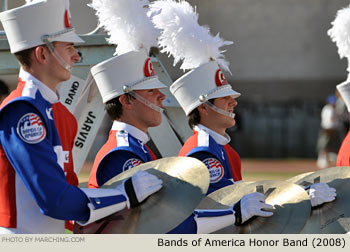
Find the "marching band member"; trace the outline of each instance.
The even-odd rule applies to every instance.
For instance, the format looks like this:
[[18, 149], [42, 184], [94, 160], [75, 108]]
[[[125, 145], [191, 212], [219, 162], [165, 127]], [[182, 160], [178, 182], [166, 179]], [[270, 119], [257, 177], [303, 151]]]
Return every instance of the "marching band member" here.
[[[193, 9], [186, 1], [161, 0], [154, 2], [150, 7], [155, 14], [152, 19], [156, 27], [162, 30], [159, 42], [162, 51], [174, 57], [174, 65], [182, 61], [181, 69], [190, 70], [171, 85], [170, 90], [188, 117], [188, 122], [194, 133], [185, 143], [178, 156], [187, 156], [199, 159], [207, 166], [210, 174], [210, 183], [208, 194], [221, 188], [241, 181], [241, 161], [239, 156], [229, 144], [230, 138], [225, 130], [235, 125], [235, 108], [238, 104], [236, 100], [241, 94], [232, 89], [219, 65], [225, 70], [229, 71], [228, 62], [224, 60], [220, 46], [232, 44], [232, 42], [222, 40], [219, 36], [212, 36], [207, 28], [198, 25], [198, 16]], [[271, 212], [265, 211], [273, 207], [265, 203], [265, 196], [259, 193], [252, 193], [244, 196], [239, 203], [233, 206], [231, 223], [241, 224], [253, 216], [272, 216]], [[309, 193], [312, 207], [335, 199], [335, 190], [324, 183], [311, 185]], [[186, 226], [186, 222], [179, 226], [178, 231], [192, 225], [189, 218]], [[196, 211], [193, 218], [198, 218]]]
[[[338, 11], [335, 19], [332, 23], [332, 28], [328, 30], [328, 34], [331, 38], [333, 42], [335, 42], [338, 48], [338, 51], [340, 58], [347, 58], [349, 63], [350, 56], [350, 52], [349, 50], [350, 46], [349, 39], [350, 35], [349, 31], [350, 11], [350, 6], [349, 6]], [[350, 130], [344, 139], [338, 152], [336, 166], [350, 166]], [[347, 69], [348, 73], [347, 80], [337, 85], [337, 88], [343, 99], [346, 105], [348, 111], [350, 111], [350, 67], [349, 64]]]
[[151, 60], [148, 56], [146, 51], [142, 47], [139, 51], [131, 51], [109, 59], [91, 68], [91, 71], [101, 94], [107, 113], [113, 122], [107, 141], [99, 151], [95, 159], [89, 178], [89, 188], [97, 188], [101, 186], [109, 180], [122, 172], [149, 161], [155, 160], [156, 157], [146, 144], [150, 139], [148, 135], [148, 128], [160, 125], [162, 118], [162, 103], [166, 96], [159, 89], [167, 87], [159, 81], [152, 66]]
[[[102, 96], [107, 112], [113, 121], [113, 125], [106, 143], [99, 152], [96, 157], [89, 180], [89, 187], [99, 187], [113, 177], [142, 163], [154, 160], [154, 156], [146, 144], [149, 139], [147, 135], [147, 128], [157, 126], [161, 123], [162, 102], [165, 97], [158, 89], [167, 87], [159, 82], [152, 69], [152, 65], [144, 49], [157, 44], [155, 36], [151, 45], [144, 42], [145, 38], [139, 41], [131, 37], [126, 41], [120, 38], [128, 32], [120, 33], [112, 39], [115, 29], [124, 29], [137, 31], [137, 26], [134, 23], [134, 17], [140, 18], [145, 11], [143, 7], [139, 8], [140, 12], [129, 19], [123, 15], [132, 9], [134, 13], [139, 11], [137, 7], [125, 9], [124, 1], [119, 1], [112, 4], [110, 0], [94, 0], [92, 6], [96, 8], [100, 22], [110, 34], [112, 42], [118, 44], [117, 49], [130, 47], [127, 52], [117, 52], [118, 56], [107, 60], [93, 67], [91, 71]], [[170, 233], [207, 233], [216, 231], [229, 225], [235, 221], [234, 213], [236, 212], [237, 223], [244, 221], [261, 211], [251, 204], [252, 197], [247, 195], [237, 206], [237, 210], [230, 209], [222, 211], [215, 210], [197, 211], [196, 218], [189, 217], [190, 224], [183, 228], [170, 231]], [[144, 14], [143, 26], [138, 27], [144, 31], [152, 30], [154, 26], [145, 28], [150, 22]], [[264, 201], [264, 196], [259, 194], [256, 198], [260, 203], [258, 207], [271, 208], [271, 206], [260, 201]], [[106, 23], [101, 20], [124, 20], [123, 25]], [[240, 204], [244, 206], [251, 205], [245, 211], [241, 211]], [[134, 46], [142, 44], [138, 51], [133, 50]], [[263, 215], [272, 215], [272, 212], [264, 212]], [[124, 26], [128, 23], [133, 29]], [[126, 0], [129, 4], [134, 1]], [[142, 39], [142, 34], [137, 36]], [[107, 12], [112, 16], [106, 16]], [[136, 1], [141, 6], [140, 1]]]
[[110, 0], [93, 0], [90, 6], [96, 10], [100, 25], [106, 30], [109, 36], [109, 44], [117, 44], [115, 56], [102, 62], [91, 68], [91, 72], [101, 94], [107, 113], [113, 122], [108, 140], [96, 156], [90, 175], [89, 182], [89, 188], [97, 188], [101, 186], [107, 181], [122, 172], [143, 163], [157, 158], [148, 147], [146, 143], [149, 141], [148, 128], [160, 125], [162, 118], [162, 103], [166, 96], [159, 89], [168, 87], [160, 82], [154, 71], [150, 57], [148, 56], [150, 48], [157, 45], [156, 39], [159, 35], [159, 30], [155, 29], [147, 14], [147, 9], [143, 7], [149, 1], [127, 0], [114, 1]]
[[[219, 62], [228, 70], [228, 63], [224, 60], [219, 48], [232, 42], [222, 40], [219, 36], [213, 37], [210, 33], [208, 28], [201, 27], [198, 23], [198, 16], [191, 5], [185, 1], [178, 2], [170, 0], [152, 2], [151, 6], [152, 19], [156, 27], [162, 30], [159, 42], [162, 51], [168, 53], [174, 57], [174, 65], [181, 60], [183, 61], [180, 68], [184, 70], [193, 69], [173, 83], [169, 89], [189, 117], [190, 125], [194, 130], [195, 135], [187, 140], [180, 152], [179, 156], [189, 156], [200, 159], [208, 168], [210, 175], [210, 184], [207, 194], [235, 182], [241, 181], [241, 165], [239, 156], [228, 144], [230, 138], [225, 132], [226, 128], [232, 127], [235, 123], [234, 118], [234, 109], [237, 104], [235, 99], [241, 95], [232, 89], [225, 78], [217, 62]], [[228, 209], [224, 210], [195, 210], [194, 214], [172, 231], [172, 233], [210, 233], [226, 226], [235, 224], [240, 225], [254, 216], [272, 216], [271, 205], [265, 203], [265, 195], [255, 192], [244, 196], [241, 200]], [[213, 221], [211, 215], [217, 215], [217, 220]]]
[[70, 78], [70, 69], [80, 58], [73, 44], [83, 42], [75, 32], [70, 21], [69, 0], [30, 0], [23, 6], [0, 13], [0, 17], [10, 45], [11, 53], [15, 54], [21, 66], [18, 87], [3, 102], [0, 109], [0, 172], [2, 179], [0, 186], [0, 233], [64, 233], [64, 220], [74, 220], [83, 225], [87, 224], [128, 207], [133, 207], [137, 205], [162, 187], [162, 181], [147, 172], [138, 173], [117, 188], [111, 189], [80, 189], [67, 182], [64, 167], [66, 153], [60, 139], [72, 137], [60, 133], [57, 122], [63, 114], [55, 113], [54, 107], [58, 100], [56, 90], [59, 83]]

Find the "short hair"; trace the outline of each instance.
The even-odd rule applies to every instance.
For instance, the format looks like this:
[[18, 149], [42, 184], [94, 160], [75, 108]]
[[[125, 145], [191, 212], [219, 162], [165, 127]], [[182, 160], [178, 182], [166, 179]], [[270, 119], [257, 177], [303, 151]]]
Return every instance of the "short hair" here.
[[6, 97], [9, 93], [9, 89], [8, 86], [4, 81], [0, 80], [0, 96], [6, 95]]
[[[39, 46], [42, 46], [47, 48], [48, 49], [46, 45], [44, 44], [40, 45], [38, 45], [38, 46], [23, 50], [14, 54], [16, 58], [23, 67], [27, 67], [27, 68], [31, 67], [32, 63], [31, 60], [30, 55], [35, 48]], [[56, 41], [52, 42], [53, 46], [55, 47], [56, 43]], [[50, 49], [49, 52], [51, 53]]]
[[[191, 129], [193, 129], [196, 125], [200, 124], [200, 120], [201, 120], [200, 114], [198, 108], [195, 108], [193, 111], [192, 110], [188, 116], [188, 123]], [[209, 102], [213, 104], [215, 99], [214, 97], [214, 99], [210, 99]]]
[[15, 53], [16, 60], [17, 59], [21, 65], [28, 68], [32, 66], [31, 65], [32, 63], [30, 58], [30, 54], [34, 51], [35, 47], [33, 48], [31, 48]]
[[192, 110], [188, 116], [188, 124], [192, 130], [196, 125], [198, 125], [200, 122], [200, 114], [198, 108], [195, 108], [193, 111]]
[[[111, 120], [115, 120], [118, 119], [122, 116], [123, 112], [123, 108], [121, 102], [120, 104], [119, 98], [120, 96], [117, 97], [110, 100], [105, 103], [105, 108]], [[128, 99], [135, 99], [129, 94], [124, 94], [126, 95]]]

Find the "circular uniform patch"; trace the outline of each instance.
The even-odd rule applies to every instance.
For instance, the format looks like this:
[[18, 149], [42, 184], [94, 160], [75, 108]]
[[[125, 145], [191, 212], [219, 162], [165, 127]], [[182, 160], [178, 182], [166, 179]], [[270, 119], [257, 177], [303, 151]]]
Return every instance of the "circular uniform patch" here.
[[215, 183], [221, 180], [224, 175], [224, 171], [223, 167], [219, 161], [217, 159], [213, 158], [208, 158], [203, 161], [203, 162], [207, 167], [209, 171], [210, 177], [210, 183]]
[[123, 171], [125, 171], [137, 166], [143, 163], [143, 162], [138, 159], [134, 158], [132, 158], [128, 160], [124, 163], [123, 167]]
[[35, 144], [40, 142], [45, 139], [46, 135], [46, 130], [41, 119], [37, 114], [33, 113], [28, 113], [26, 114], [20, 118], [17, 124], [17, 132], [20, 138], [25, 142], [31, 144]]

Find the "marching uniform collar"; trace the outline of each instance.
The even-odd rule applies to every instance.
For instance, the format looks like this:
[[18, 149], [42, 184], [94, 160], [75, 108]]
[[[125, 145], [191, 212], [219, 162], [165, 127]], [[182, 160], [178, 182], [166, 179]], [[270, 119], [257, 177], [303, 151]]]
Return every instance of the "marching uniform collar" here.
[[228, 144], [231, 140], [230, 136], [226, 133], [225, 132], [225, 136], [223, 136], [212, 130], [208, 128], [201, 124], [199, 124], [194, 127], [194, 131], [198, 131], [202, 130], [206, 132], [214, 139], [217, 144], [224, 145]]
[[129, 124], [115, 120], [113, 123], [111, 131], [112, 130], [116, 130], [121, 131], [123, 130], [127, 132], [134, 137], [140, 140], [145, 144], [149, 141], [149, 136], [145, 133], [139, 129]]
[[29, 73], [24, 70], [22, 69], [24, 68], [20, 68], [19, 77], [22, 81], [26, 82], [30, 82], [34, 84], [39, 90], [44, 99], [51, 103], [51, 104], [56, 103], [59, 101], [59, 98], [57, 94], [49, 88], [42, 82]]

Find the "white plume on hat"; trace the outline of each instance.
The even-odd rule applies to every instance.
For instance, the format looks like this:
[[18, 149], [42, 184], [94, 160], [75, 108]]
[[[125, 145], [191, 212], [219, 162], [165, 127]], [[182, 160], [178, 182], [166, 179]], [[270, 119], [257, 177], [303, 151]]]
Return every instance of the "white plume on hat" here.
[[346, 105], [349, 112], [350, 112], [350, 5], [348, 7], [338, 10], [336, 17], [332, 23], [332, 28], [328, 30], [328, 34], [331, 38], [333, 42], [335, 42], [338, 48], [338, 52], [341, 59], [346, 57], [348, 61], [348, 68], [347, 66], [348, 75], [347, 80], [342, 83], [337, 85], [337, 88], [341, 95]]
[[[331, 38], [333, 42], [335, 42], [338, 48], [338, 52], [341, 59], [345, 57], [349, 62], [350, 52], [350, 6], [345, 8], [338, 10], [336, 17], [332, 23], [333, 27], [327, 31], [328, 34]], [[350, 69], [348, 65], [348, 72], [350, 72]]]
[[162, 49], [162, 51], [174, 57], [174, 65], [182, 61], [180, 68], [184, 70], [191, 70], [176, 80], [170, 87], [170, 91], [174, 96], [187, 115], [200, 105], [204, 103], [217, 112], [226, 116], [234, 117], [234, 113], [221, 109], [209, 102], [212, 99], [228, 96], [236, 98], [241, 94], [233, 90], [231, 85], [227, 81], [222, 71], [219, 66], [229, 72], [229, 63], [225, 60], [220, 47], [232, 44], [232, 41], [224, 41], [218, 34], [214, 36], [210, 34], [209, 28], [198, 25], [198, 15], [193, 7], [187, 2], [183, 0], [178, 1], [172, 0], [159, 0], [150, 4], [150, 11], [149, 13], [156, 28], [161, 29], [161, 34], [159, 38], [159, 45]]
[[155, 74], [151, 60], [148, 55], [150, 48], [157, 45], [157, 39], [161, 31], [155, 28], [149, 16], [147, 15], [149, 2], [148, 0], [93, 0], [89, 6], [96, 10], [96, 14], [99, 20], [99, 26], [105, 29], [109, 36], [108, 43], [117, 45], [116, 50], [113, 57], [99, 63], [91, 68], [91, 72], [102, 97], [104, 103], [123, 94], [128, 93], [132, 95], [140, 101], [151, 108], [161, 112], [161, 108], [139, 96], [134, 90], [141, 90], [163, 88], [168, 87], [160, 82], [158, 78]]
[[161, 34], [159, 30], [155, 28], [147, 14], [148, 8], [145, 7], [150, 4], [148, 0], [93, 0], [89, 6], [96, 10], [96, 14], [99, 20], [99, 25], [104, 28], [109, 36], [108, 43], [117, 45], [115, 55], [120, 55], [132, 51], [138, 51], [142, 48], [144, 48], [148, 51], [153, 46], [157, 46], [157, 37]]
[[218, 34], [215, 36], [211, 35], [209, 28], [198, 25], [198, 15], [193, 7], [187, 1], [181, 1], [177, 2], [172, 0], [160, 0], [151, 3], [150, 8], [150, 14], [155, 27], [162, 30], [159, 40], [159, 45], [162, 49], [162, 51], [174, 57], [174, 67], [179, 61], [183, 61], [180, 68], [184, 70], [193, 69], [214, 59], [222, 68], [230, 72], [228, 65], [230, 64], [225, 60], [220, 47], [234, 43], [231, 41], [224, 41]]

